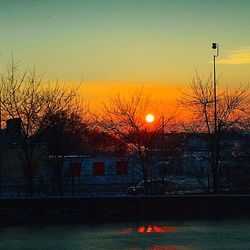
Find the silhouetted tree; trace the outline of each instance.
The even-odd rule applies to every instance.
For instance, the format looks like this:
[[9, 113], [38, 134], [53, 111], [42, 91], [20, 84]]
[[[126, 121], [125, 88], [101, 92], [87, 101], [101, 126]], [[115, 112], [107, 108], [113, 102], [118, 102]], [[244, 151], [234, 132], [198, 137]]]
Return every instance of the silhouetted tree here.
[[87, 136], [87, 150], [88, 154], [95, 155], [110, 155], [119, 157], [123, 157], [127, 155], [128, 151], [126, 143], [115, 136], [107, 132], [97, 128], [90, 130]]
[[61, 112], [69, 107], [74, 101], [79, 87], [68, 89], [58, 84], [46, 84], [42, 82], [42, 75], [38, 75], [35, 70], [21, 72], [19, 69], [17, 64], [13, 61], [7, 66], [7, 70], [1, 76], [0, 84], [1, 92], [2, 119], [6, 121], [11, 118], [17, 118], [21, 121], [20, 136], [18, 143], [19, 143], [21, 152], [20, 157], [23, 163], [24, 171], [26, 174], [29, 194], [33, 196], [34, 188], [34, 175], [36, 168], [35, 154], [37, 152], [41, 134], [44, 129], [44, 125], [49, 114]]
[[[162, 134], [162, 124], [159, 120], [154, 123], [150, 129], [147, 127], [149, 126], [145, 121], [145, 116], [150, 109], [151, 104], [151, 100], [150, 96], [145, 94], [143, 89], [134, 93], [130, 96], [126, 98], [119, 95], [109, 99], [109, 103], [104, 106], [105, 112], [101, 124], [103, 128], [114, 136], [124, 141], [133, 153], [137, 155], [140, 163], [141, 169], [143, 176], [145, 188], [145, 192], [148, 193], [148, 188], [147, 181], [149, 177], [149, 166], [148, 162], [150, 150], [152, 145], [157, 141]], [[167, 120], [165, 120], [166, 126], [170, 126], [170, 118]]]
[[64, 155], [80, 155], [86, 152], [85, 138], [88, 133], [87, 123], [84, 119], [84, 115], [88, 108], [83, 106], [77, 110], [75, 106], [73, 106], [72, 109], [49, 113], [47, 114], [47, 118], [44, 127], [43, 137], [48, 147], [50, 155], [53, 157], [53, 168], [55, 189], [62, 195], [62, 178]]
[[211, 167], [213, 178], [213, 191], [218, 192], [218, 176], [221, 146], [222, 136], [224, 132], [237, 128], [246, 128], [249, 121], [250, 114], [249, 111], [249, 97], [248, 86], [241, 85], [237, 88], [233, 89], [226, 88], [217, 95], [217, 123], [218, 127], [216, 135], [214, 132], [214, 106], [213, 85], [211, 77], [205, 80], [197, 75], [193, 80], [189, 87], [189, 90], [182, 93], [182, 97], [179, 101], [185, 109], [189, 110], [192, 115], [191, 123], [186, 124], [186, 129], [194, 133], [205, 133], [206, 135], [204, 138], [209, 146], [211, 155]]

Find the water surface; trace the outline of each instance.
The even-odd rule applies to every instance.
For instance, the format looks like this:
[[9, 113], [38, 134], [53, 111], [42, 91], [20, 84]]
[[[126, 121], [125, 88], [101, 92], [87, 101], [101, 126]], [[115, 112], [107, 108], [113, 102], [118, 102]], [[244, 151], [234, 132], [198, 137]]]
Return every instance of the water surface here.
[[74, 225], [23, 227], [16, 227], [0, 228], [0, 249], [9, 250], [21, 249], [26, 250], [33, 249], [52, 250], [50, 249], [71, 250], [124, 250], [174, 250], [181, 249], [186, 250], [195, 249], [216, 249], [220, 250], [227, 249], [250, 249], [250, 220], [242, 219], [235, 220], [213, 221], [153, 221], [130, 223], [91, 224], [78, 225]]

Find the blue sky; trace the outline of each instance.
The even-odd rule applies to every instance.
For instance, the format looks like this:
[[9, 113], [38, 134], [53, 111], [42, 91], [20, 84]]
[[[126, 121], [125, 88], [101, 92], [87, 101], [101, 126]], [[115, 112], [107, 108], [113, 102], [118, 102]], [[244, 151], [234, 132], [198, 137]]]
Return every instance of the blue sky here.
[[1, 0], [0, 5], [0, 65], [2, 71], [10, 59], [12, 52], [23, 68], [35, 66], [40, 73], [46, 71], [45, 79], [53, 81], [58, 78], [65, 81], [78, 81], [83, 79], [87, 82], [95, 81], [102, 82], [133, 82], [137, 83], [146, 82], [172, 85], [187, 84], [196, 72], [207, 75], [212, 71], [211, 61], [213, 54], [211, 47], [211, 42], [216, 42], [220, 44], [221, 50], [218, 67], [218, 72], [222, 74], [221, 81], [226, 84], [235, 85], [250, 80], [250, 39], [249, 24], [250, 2], [241, 0], [236, 1], [226, 0], [215, 1], [181, 0], [170, 1], [156, 0], [152, 1], [144, 0], [121, 1], [99, 0], [84, 1], [74, 0], [69, 1], [63, 0], [52, 1], [38, 0]]

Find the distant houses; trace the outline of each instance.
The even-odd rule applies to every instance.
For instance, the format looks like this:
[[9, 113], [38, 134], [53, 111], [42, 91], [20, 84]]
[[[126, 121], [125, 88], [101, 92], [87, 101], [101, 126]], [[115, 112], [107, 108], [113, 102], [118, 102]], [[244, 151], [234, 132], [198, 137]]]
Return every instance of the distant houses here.
[[[9, 119], [7, 123], [6, 129], [2, 129], [0, 132], [0, 159], [1, 179], [14, 179], [25, 178], [26, 172], [25, 164], [26, 165], [22, 141], [21, 138], [21, 123], [20, 119]], [[47, 165], [48, 159], [48, 152], [44, 143], [38, 143], [34, 148], [32, 160], [32, 165], [34, 166], [34, 170], [38, 170], [42, 168]]]
[[[241, 132], [225, 133], [221, 135], [222, 137], [220, 141], [219, 167], [218, 172], [220, 189], [223, 191], [237, 188], [246, 189], [250, 189], [249, 178], [250, 180], [250, 133]], [[189, 134], [186, 139], [180, 159], [179, 165], [179, 169], [182, 174], [189, 176], [196, 176], [198, 180], [204, 188], [212, 185], [211, 158], [211, 147], [208, 135], [204, 134]]]

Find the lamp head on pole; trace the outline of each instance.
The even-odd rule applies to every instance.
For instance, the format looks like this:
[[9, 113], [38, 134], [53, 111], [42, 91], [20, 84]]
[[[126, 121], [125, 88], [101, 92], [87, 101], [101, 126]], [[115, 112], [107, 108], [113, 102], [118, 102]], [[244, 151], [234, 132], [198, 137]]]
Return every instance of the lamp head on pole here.
[[217, 49], [217, 43], [212, 43], [212, 49]]
[[216, 55], [213, 56], [218, 57], [219, 53], [219, 45], [216, 43], [212, 43], [212, 49], [216, 50], [215, 49], [217, 50], [216, 53], [217, 51]]

